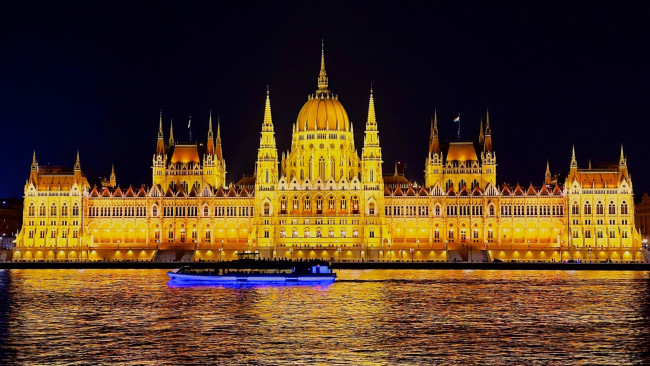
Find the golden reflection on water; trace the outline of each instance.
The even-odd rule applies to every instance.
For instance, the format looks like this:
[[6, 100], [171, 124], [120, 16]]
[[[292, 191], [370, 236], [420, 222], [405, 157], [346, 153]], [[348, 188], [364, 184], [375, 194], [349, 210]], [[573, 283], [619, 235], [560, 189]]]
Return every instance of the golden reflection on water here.
[[328, 286], [168, 287], [165, 270], [0, 270], [0, 361], [4, 364], [65, 364], [112, 363], [135, 364], [353, 364], [357, 365], [428, 364], [436, 363], [451, 364], [640, 364], [650, 355], [650, 274], [645, 272], [401, 270], [340, 271], [338, 282]]

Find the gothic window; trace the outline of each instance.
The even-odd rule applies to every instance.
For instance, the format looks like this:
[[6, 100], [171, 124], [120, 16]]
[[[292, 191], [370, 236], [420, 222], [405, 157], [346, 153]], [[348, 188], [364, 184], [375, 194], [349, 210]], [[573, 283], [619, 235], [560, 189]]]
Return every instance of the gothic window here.
[[318, 213], [322, 213], [323, 201], [322, 196], [317, 196], [316, 200], [316, 204], [318, 212]]
[[597, 237], [598, 239], [602, 239], [603, 237], [603, 231], [602, 229], [598, 229], [597, 232]]
[[357, 197], [355, 195], [353, 198], [352, 196], [351, 202], [353, 213], [358, 213], [359, 206], [359, 202]]
[[587, 215], [591, 215], [591, 206], [588, 200], [584, 205], [584, 214]]
[[584, 237], [587, 238], [591, 238], [591, 231], [589, 230], [585, 230]]
[[270, 180], [269, 175], [269, 169], [267, 169], [269, 168], [265, 169], [265, 182], [268, 183], [269, 183]]
[[321, 180], [325, 180], [326, 179], [325, 172], [325, 161], [323, 157], [322, 156], [319, 160], [319, 178], [320, 176]]
[[50, 215], [53, 216], [55, 216], [57, 213], [57, 208], [55, 204], [52, 204], [50, 211]]
[[466, 185], [466, 181], [463, 179], [461, 179], [458, 184], [458, 191], [460, 192], [463, 187], [464, 186]]
[[341, 199], [340, 204], [341, 202], [340, 208], [343, 210], [347, 209], [347, 203], [346, 198], [344, 195]]
[[435, 209], [435, 216], [440, 216], [441, 214], [441, 208], [439, 204], [436, 204]]
[[294, 228], [292, 231], [292, 236], [293, 238], [297, 238], [298, 236], [298, 230]]
[[299, 208], [299, 201], [298, 196], [294, 196], [293, 201], [293, 209], [296, 210]]
[[319, 227], [317, 230], [316, 228], [316, 238], [322, 238], [322, 231]]
[[30, 203], [30, 205], [28, 209], [28, 215], [30, 216], [34, 216], [35, 214], [35, 208], [33, 203]]
[[156, 205], [155, 204], [152, 208], [152, 216], [156, 217], [157, 215], [158, 217], [158, 209]]
[[448, 233], [448, 237], [449, 239], [453, 239], [454, 237], [454, 233], [453, 229], [449, 229]]
[[621, 231], [621, 238], [623, 239], [627, 239], [628, 235], [626, 230], [622, 230], [624, 231]]
[[616, 213], [616, 209], [615, 205], [613, 201], [610, 201], [608, 208], [608, 213], [611, 215], [615, 215]]
[[304, 210], [307, 211], [311, 210], [311, 201], [309, 196], [306, 196], [304, 200]]
[[280, 237], [282, 238], [286, 238], [286, 231], [283, 227], [281, 230], [280, 228]]
[[285, 210], [286, 210], [287, 202], [286, 197], [282, 195], [280, 204], [281, 206], [281, 213], [286, 213]]
[[264, 238], [269, 238], [270, 236], [270, 232], [268, 228], [265, 228], [264, 231]]
[[270, 215], [270, 205], [267, 201], [265, 204], [264, 202], [263, 214], [266, 215]]
[[616, 231], [614, 229], [610, 229], [609, 232], [609, 238], [616, 238]]
[[598, 201], [596, 205], [596, 213], [597, 215], [601, 215], [604, 214], [604, 208], [602, 202]]
[[343, 229], [341, 231], [341, 238], [346, 238], [346, 231], [347, 230]]
[[330, 210], [334, 210], [335, 208], [335, 201], [334, 196], [330, 196], [329, 199], [329, 208]]
[[188, 191], [188, 185], [186, 181], [183, 181], [181, 184], [183, 188], [183, 191], [186, 192]]
[[331, 227], [328, 231], [328, 236], [329, 238], [333, 238], [334, 236], [334, 231]]
[[68, 207], [66, 203], [65, 202], [62, 206], [61, 211], [61, 215], [63, 216], [67, 216], [68, 214]]
[[453, 182], [452, 180], [448, 180], [446, 183], [446, 189], [444, 190], [449, 191], [450, 188], [453, 187]]
[[494, 216], [495, 214], [495, 210], [494, 205], [491, 204], [489, 207], [489, 214], [490, 216]]
[[358, 238], [358, 231], [359, 230], [355, 229], [353, 231], [353, 238]]
[[208, 205], [204, 205], [203, 210], [203, 216], [205, 217], [209, 216], [209, 209]]
[[480, 189], [478, 180], [474, 179], [472, 182], [472, 185], [471, 186], [472, 190], [477, 187], [479, 187]]
[[577, 215], [579, 214], [579, 210], [577, 202], [574, 202], [572, 205], [572, 215]]
[[304, 170], [301, 169], [300, 172], [300, 180], [304, 180]]
[[369, 180], [370, 182], [374, 182], [374, 169], [370, 168], [369, 177], [370, 177]]
[[574, 228], [572, 231], [572, 238], [579, 238], [579, 232], [577, 228]]
[[627, 215], [628, 213], [628, 207], [626, 202], [623, 202], [621, 205], [621, 215]]
[[304, 237], [306, 238], [310, 238], [310, 232], [309, 228], [306, 228], [304, 231]]
[[375, 206], [374, 202], [371, 202], [369, 205], [369, 210], [368, 208], [369, 215], [374, 215], [375, 213]]

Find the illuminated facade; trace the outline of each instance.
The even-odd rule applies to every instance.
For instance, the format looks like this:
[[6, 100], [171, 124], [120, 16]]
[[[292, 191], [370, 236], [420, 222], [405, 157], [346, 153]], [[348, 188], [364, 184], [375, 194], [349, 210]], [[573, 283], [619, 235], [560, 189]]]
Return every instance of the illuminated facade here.
[[558, 184], [547, 168], [542, 186], [496, 185], [496, 159], [488, 113], [477, 141], [440, 143], [436, 116], [432, 122], [423, 186], [410, 182], [397, 172], [384, 176], [373, 94], [371, 90], [361, 156], [354, 145], [354, 128], [337, 96], [330, 92], [323, 54], [316, 93], [310, 94], [293, 127], [290, 150], [278, 155], [268, 89], [266, 96], [255, 174], [236, 183], [228, 183], [219, 127], [214, 138], [211, 119], [206, 143], [182, 143], [174, 139], [172, 129], [165, 143], [161, 114], [150, 187], [117, 187], [114, 170], [101, 187], [91, 186], [83, 174], [78, 154], [73, 170], [38, 166], [35, 154], [25, 188], [24, 223], [18, 238], [14, 260], [191, 260], [231, 260], [241, 251], [258, 251], [263, 258], [322, 258], [339, 260], [423, 260], [444, 261], [532, 260], [536, 261], [583, 260], [639, 261], [642, 257], [640, 234], [635, 230], [632, 184], [622, 150], [618, 165], [579, 170], [574, 153], [565, 185]]

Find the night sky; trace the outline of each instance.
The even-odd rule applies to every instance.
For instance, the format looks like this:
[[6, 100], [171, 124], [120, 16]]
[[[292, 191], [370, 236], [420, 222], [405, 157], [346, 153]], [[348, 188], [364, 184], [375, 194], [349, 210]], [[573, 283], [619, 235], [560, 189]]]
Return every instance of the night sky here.
[[151, 184], [151, 160], [155, 149], [159, 110], [163, 110], [166, 139], [172, 117], [177, 140], [188, 140], [187, 121], [191, 114], [193, 139], [205, 141], [209, 110], [221, 119], [223, 146], [230, 181], [252, 173], [259, 141], [266, 86], [270, 86], [273, 117], [279, 151], [289, 149], [292, 125], [308, 95], [316, 89], [321, 43], [324, 38], [330, 89], [339, 96], [355, 128], [356, 146], [360, 154], [370, 88], [373, 84], [385, 172], [392, 172], [395, 159], [407, 162], [406, 176], [422, 183], [431, 114], [437, 109], [442, 140], [457, 138], [453, 118], [460, 112], [462, 137], [476, 139], [480, 117], [488, 106], [498, 166], [497, 182], [542, 184], [547, 158], [553, 172], [567, 175], [572, 147], [575, 143], [579, 165], [618, 160], [620, 145], [624, 146], [637, 195], [650, 190], [647, 144], [650, 133], [650, 3], [641, 1], [611, 2], [604, 4], [554, 2], [509, 4], [444, 2], [424, 7], [393, 2], [387, 8], [371, 2], [303, 2], [294, 4], [269, 2], [215, 3], [214, 9], [173, 4], [72, 7], [58, 2], [46, 5], [2, 3], [0, 12], [0, 197], [21, 196], [34, 149], [40, 164], [73, 166], [76, 149], [80, 151], [82, 167], [90, 179], [108, 175], [114, 162], [119, 185]]

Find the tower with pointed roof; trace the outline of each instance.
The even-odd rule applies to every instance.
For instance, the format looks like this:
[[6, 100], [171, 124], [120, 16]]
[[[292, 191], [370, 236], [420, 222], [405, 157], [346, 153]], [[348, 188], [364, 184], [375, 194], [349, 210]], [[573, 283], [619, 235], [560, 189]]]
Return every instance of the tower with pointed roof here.
[[255, 170], [255, 207], [254, 211], [260, 213], [256, 217], [256, 233], [258, 246], [268, 250], [274, 245], [275, 231], [275, 227], [271, 221], [275, 211], [278, 205], [275, 193], [277, 186], [279, 173], [278, 168], [278, 157], [271, 111], [270, 94], [267, 86], [264, 114], [262, 126]]
[[431, 120], [429, 144], [428, 153], [425, 165], [425, 187], [432, 187], [436, 182], [440, 182], [442, 180], [443, 170], [443, 155], [440, 146], [437, 116], [437, 111], [434, 111], [434, 114]]

